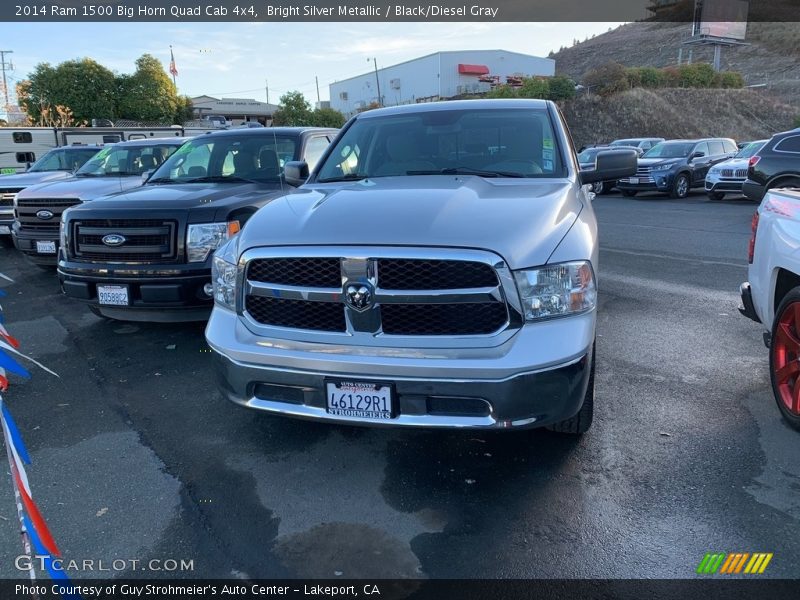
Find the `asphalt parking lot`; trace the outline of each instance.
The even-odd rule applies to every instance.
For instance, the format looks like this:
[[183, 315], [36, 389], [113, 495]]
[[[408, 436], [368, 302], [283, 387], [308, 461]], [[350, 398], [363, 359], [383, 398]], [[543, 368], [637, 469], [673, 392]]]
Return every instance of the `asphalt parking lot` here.
[[[737, 314], [738, 284], [746, 278], [746, 250], [754, 204], [741, 199], [713, 203], [698, 192], [681, 201], [648, 194], [631, 200], [614, 194], [595, 199], [601, 235], [596, 412], [593, 429], [578, 442], [543, 431], [491, 434], [348, 428], [274, 418], [229, 405], [216, 392], [202, 325], [135, 324], [105, 321], [60, 295], [55, 274], [30, 266], [13, 250], [0, 247], [0, 270], [16, 280], [3, 304], [9, 329], [23, 342], [24, 349], [61, 375], [58, 379], [38, 370], [31, 381], [16, 381], [6, 397], [34, 461], [28, 472], [33, 492], [66, 558], [101, 560], [193, 559], [193, 572], [139, 572], [129, 569], [119, 575], [227, 577], [646, 577], [691, 577], [705, 552], [774, 552], [767, 577], [796, 577], [800, 552], [800, 463], [797, 459], [798, 434], [782, 422], [772, 399], [760, 327]], [[0, 480], [0, 577], [18, 576], [11, 559], [21, 549], [10, 480]], [[78, 577], [105, 576], [109, 573], [81, 572]]]

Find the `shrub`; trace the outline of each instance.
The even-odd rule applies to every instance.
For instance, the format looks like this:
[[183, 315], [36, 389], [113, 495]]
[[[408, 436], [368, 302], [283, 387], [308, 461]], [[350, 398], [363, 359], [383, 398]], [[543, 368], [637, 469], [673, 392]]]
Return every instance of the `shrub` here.
[[495, 87], [487, 93], [486, 98], [514, 98], [518, 97], [517, 90], [509, 85], [504, 84]]
[[745, 82], [743, 77], [739, 72], [725, 71], [716, 74], [714, 80], [714, 87], [723, 88], [744, 88]]
[[550, 88], [548, 80], [541, 78], [525, 78], [522, 85], [517, 92], [517, 96], [521, 98], [546, 99], [550, 97]]
[[711, 87], [714, 81], [716, 73], [711, 65], [707, 63], [695, 63], [693, 64], [681, 65], [678, 69], [680, 79], [679, 83], [680, 87], [699, 88], [707, 88]]
[[604, 96], [619, 92], [630, 88], [626, 72], [626, 68], [621, 64], [614, 61], [610, 61], [596, 68], [591, 70], [584, 75], [584, 84], [591, 91]]
[[554, 76], [549, 79], [549, 99], [555, 101], [568, 100], [572, 98], [576, 95], [574, 81], [564, 76]]
[[663, 79], [663, 85], [666, 87], [679, 87], [680, 83], [680, 75], [679, 70], [675, 67], [670, 66], [662, 69]]
[[638, 69], [642, 87], [649, 88], [656, 88], [663, 87], [666, 80], [666, 76], [663, 70], [652, 67], [642, 67]]

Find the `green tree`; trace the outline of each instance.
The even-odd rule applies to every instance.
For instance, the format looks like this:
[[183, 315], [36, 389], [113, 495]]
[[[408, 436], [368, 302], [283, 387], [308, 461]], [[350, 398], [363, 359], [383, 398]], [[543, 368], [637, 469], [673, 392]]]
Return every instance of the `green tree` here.
[[288, 92], [280, 97], [279, 109], [273, 115], [273, 125], [296, 126], [308, 126], [313, 124], [313, 114], [310, 105], [303, 95], [300, 91]]
[[320, 108], [314, 110], [312, 113], [311, 119], [314, 126], [325, 127], [339, 128], [343, 126], [346, 120], [345, 116], [340, 112], [330, 108]]
[[582, 84], [589, 88], [591, 92], [606, 96], [622, 91], [630, 87], [625, 67], [619, 63], [614, 61], [610, 61], [587, 72], [584, 76]]
[[558, 75], [550, 78], [548, 82], [549, 84], [549, 99], [556, 101], [568, 100], [574, 97], [576, 94], [574, 81], [567, 77]]
[[522, 98], [543, 99], [547, 99], [550, 93], [550, 89], [548, 80], [541, 78], [525, 78], [517, 93], [517, 96]]
[[174, 121], [177, 125], [193, 119], [194, 115], [193, 103], [190, 97], [185, 95], [177, 97], [177, 106]]
[[176, 89], [159, 60], [149, 54], [143, 54], [136, 62], [136, 71], [131, 75], [121, 75], [117, 79], [118, 117], [142, 121], [174, 122], [186, 106], [185, 101], [178, 98]]
[[90, 58], [84, 58], [64, 62], [54, 67], [47, 63], [37, 65], [27, 79], [19, 83], [17, 87], [19, 103], [33, 122], [41, 122], [43, 110], [52, 112], [57, 105], [70, 110], [76, 123], [90, 122], [92, 118], [114, 118], [116, 90], [114, 73]]
[[486, 98], [515, 98], [519, 97], [516, 89], [509, 85], [503, 84], [504, 85], [499, 85], [493, 88], [487, 93]]

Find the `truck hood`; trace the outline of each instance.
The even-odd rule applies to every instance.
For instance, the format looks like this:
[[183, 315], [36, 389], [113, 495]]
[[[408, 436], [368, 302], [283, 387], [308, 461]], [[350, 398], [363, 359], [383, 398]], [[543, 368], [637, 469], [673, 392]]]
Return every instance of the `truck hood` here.
[[19, 196], [20, 199], [51, 198], [78, 198], [82, 201], [93, 200], [100, 197], [118, 193], [122, 191], [141, 186], [142, 182], [141, 176], [125, 176], [123, 177], [71, 177], [61, 180], [29, 187], [22, 191]]
[[39, 172], [29, 172], [11, 175], [0, 176], [0, 188], [24, 188], [34, 185], [51, 181], [62, 180], [72, 176], [71, 171], [43, 171]]
[[233, 206], [258, 206], [287, 192], [287, 187], [282, 191], [279, 184], [225, 183], [202, 182], [202, 183], [166, 184], [149, 184], [117, 194], [112, 197], [98, 199], [84, 206], [73, 207], [70, 211], [70, 215], [81, 215], [88, 212], [93, 213], [113, 211], [124, 212], [126, 216], [134, 217], [133, 212], [146, 212], [150, 214], [179, 211], [192, 211], [191, 222], [209, 222], [214, 220], [217, 213], [225, 213]]
[[293, 194], [276, 199], [257, 212], [248, 222], [240, 235], [239, 252], [261, 246], [326, 245], [382, 245], [428, 247], [454, 247], [484, 249], [498, 253], [515, 269], [544, 264], [574, 223], [583, 205], [574, 192], [574, 184], [566, 180], [485, 179], [475, 176], [447, 176], [379, 177], [350, 184], [307, 184]]

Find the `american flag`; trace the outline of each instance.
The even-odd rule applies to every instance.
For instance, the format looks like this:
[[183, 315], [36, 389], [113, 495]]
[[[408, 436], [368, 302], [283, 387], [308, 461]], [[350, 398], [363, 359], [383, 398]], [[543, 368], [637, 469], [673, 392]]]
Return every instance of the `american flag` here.
[[178, 73], [175, 62], [172, 46], [170, 46], [170, 49], [171, 59], [169, 67], [169, 71], [173, 76], [173, 77], [178, 75]]

